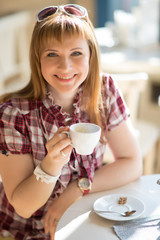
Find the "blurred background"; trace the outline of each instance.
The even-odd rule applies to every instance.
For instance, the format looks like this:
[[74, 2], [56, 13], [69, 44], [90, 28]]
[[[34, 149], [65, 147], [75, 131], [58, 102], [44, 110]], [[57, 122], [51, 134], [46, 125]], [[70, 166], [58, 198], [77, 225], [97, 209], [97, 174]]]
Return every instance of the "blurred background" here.
[[[36, 17], [36, 13], [43, 7], [51, 5], [61, 5], [69, 3], [73, 3], [82, 5], [87, 8], [90, 17], [95, 28], [95, 33], [100, 46], [101, 53], [102, 71], [111, 74], [117, 82], [123, 94], [131, 113], [131, 117], [135, 130], [136, 135], [140, 144], [144, 162], [144, 174], [160, 172], [160, 0], [86, 0], [74, 0], [70, 1], [60, 0], [29, 0], [25, 1], [17, 0], [0, 0], [0, 95], [8, 91], [16, 90], [22, 87], [28, 82], [30, 76], [29, 59], [28, 61], [30, 38]], [[106, 163], [113, 160], [112, 154], [107, 147], [104, 159]]]

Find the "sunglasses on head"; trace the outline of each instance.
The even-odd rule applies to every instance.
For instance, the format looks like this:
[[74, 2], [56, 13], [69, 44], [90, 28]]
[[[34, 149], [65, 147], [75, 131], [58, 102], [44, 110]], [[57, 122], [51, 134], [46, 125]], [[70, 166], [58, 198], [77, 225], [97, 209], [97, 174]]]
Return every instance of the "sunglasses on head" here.
[[73, 4], [66, 4], [68, 5], [58, 6], [50, 6], [43, 9], [37, 14], [37, 20], [38, 22], [42, 21], [46, 18], [56, 13], [60, 10], [61, 10], [67, 14], [68, 15], [77, 16], [75, 17], [83, 18], [88, 17], [88, 15], [87, 10], [83, 7], [79, 5]]

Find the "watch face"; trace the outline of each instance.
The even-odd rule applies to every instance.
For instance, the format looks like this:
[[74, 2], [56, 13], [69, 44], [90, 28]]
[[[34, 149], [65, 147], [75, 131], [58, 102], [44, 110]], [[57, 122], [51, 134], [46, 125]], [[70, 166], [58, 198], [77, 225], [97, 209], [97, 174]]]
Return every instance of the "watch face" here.
[[91, 185], [91, 183], [89, 179], [87, 178], [83, 178], [79, 179], [79, 187], [85, 190], [86, 190], [90, 189]]

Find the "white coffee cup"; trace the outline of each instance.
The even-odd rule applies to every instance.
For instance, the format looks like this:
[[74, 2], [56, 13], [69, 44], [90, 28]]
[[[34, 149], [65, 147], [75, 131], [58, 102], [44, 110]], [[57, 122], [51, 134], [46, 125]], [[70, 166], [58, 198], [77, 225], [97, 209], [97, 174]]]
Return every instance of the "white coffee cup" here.
[[77, 123], [70, 126], [69, 135], [71, 139], [72, 143], [72, 145], [75, 149], [78, 154], [83, 155], [89, 155], [91, 154], [98, 143], [100, 139], [101, 133], [101, 129], [98, 125], [90, 123]]

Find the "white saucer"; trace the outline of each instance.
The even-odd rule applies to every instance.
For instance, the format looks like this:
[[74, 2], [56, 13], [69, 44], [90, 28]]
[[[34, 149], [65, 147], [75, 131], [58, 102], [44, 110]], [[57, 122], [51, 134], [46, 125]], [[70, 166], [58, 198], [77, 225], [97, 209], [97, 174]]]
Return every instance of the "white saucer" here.
[[[142, 201], [138, 199], [131, 195], [118, 194], [115, 194], [111, 195], [107, 195], [100, 198], [95, 201], [93, 207], [94, 211], [103, 210], [109, 210], [116, 211], [121, 213], [127, 211], [136, 210], [136, 211], [133, 215], [126, 217], [124, 217], [117, 213], [100, 213], [96, 212], [98, 215], [104, 218], [111, 220], [122, 221], [126, 221], [135, 219], [139, 217], [144, 211], [144, 205]], [[118, 204], [118, 201], [120, 197], [127, 197], [127, 201], [126, 204]]]

